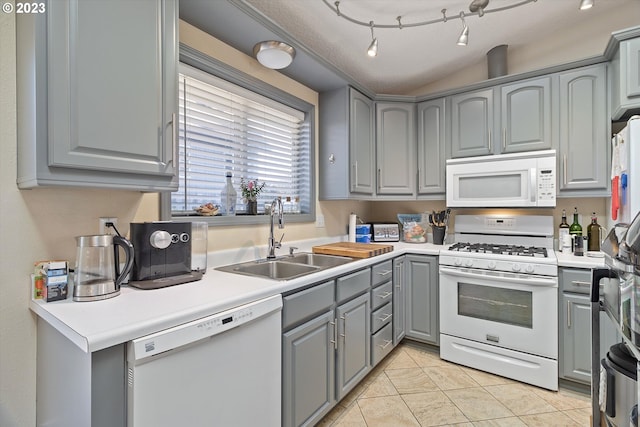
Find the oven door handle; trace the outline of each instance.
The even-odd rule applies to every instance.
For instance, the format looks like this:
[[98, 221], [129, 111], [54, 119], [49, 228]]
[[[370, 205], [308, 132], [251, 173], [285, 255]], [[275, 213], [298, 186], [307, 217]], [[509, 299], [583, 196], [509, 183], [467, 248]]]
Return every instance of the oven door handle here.
[[518, 284], [536, 286], [557, 287], [557, 279], [553, 278], [545, 279], [538, 276], [530, 278], [508, 277], [491, 275], [491, 276], [480, 274], [466, 272], [455, 269], [440, 266], [440, 273], [448, 275], [483, 280], [489, 280], [512, 284]]

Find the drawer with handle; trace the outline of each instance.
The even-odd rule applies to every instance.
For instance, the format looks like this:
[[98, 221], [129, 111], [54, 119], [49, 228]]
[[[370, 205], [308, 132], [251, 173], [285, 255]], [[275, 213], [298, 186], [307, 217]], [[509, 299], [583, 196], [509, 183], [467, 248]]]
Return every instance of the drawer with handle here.
[[374, 333], [387, 324], [391, 322], [393, 315], [393, 309], [392, 304], [393, 303], [389, 302], [373, 312], [371, 316], [371, 329], [372, 333]]
[[383, 283], [392, 279], [393, 274], [392, 259], [384, 262], [377, 264], [372, 267], [372, 280], [371, 285], [374, 287], [379, 284]]
[[393, 284], [391, 281], [372, 289], [371, 294], [371, 306], [372, 310], [374, 310], [386, 303], [392, 301], [393, 295]]
[[590, 294], [591, 284], [591, 269], [566, 268], [559, 269], [561, 291], [566, 292], [571, 292], [585, 294]]
[[393, 348], [393, 332], [392, 323], [389, 323], [371, 337], [371, 348], [372, 366], [377, 365], [384, 357], [390, 353]]

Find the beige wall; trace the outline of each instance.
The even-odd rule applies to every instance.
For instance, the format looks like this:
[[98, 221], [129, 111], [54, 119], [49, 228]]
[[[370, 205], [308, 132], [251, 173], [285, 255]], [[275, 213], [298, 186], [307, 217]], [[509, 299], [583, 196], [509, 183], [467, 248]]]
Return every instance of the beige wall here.
[[[119, 229], [127, 231], [129, 222], [158, 219], [158, 195], [123, 191], [59, 189], [40, 189], [21, 191], [16, 188], [16, 162], [15, 15], [2, 13], [0, 18], [0, 135], [2, 154], [0, 158], [0, 235], [3, 239], [0, 262], [3, 278], [0, 284], [0, 427], [22, 427], [35, 425], [35, 393], [36, 318], [28, 309], [29, 293], [28, 277], [34, 261], [42, 259], [75, 259], [75, 235], [97, 233], [99, 216], [114, 216], [119, 218]], [[385, 202], [377, 203], [349, 201], [318, 203], [317, 209], [325, 218], [326, 228], [316, 228], [314, 224], [286, 225], [286, 240], [293, 240], [322, 236], [337, 236], [345, 233], [349, 213], [354, 212], [367, 220], [393, 221], [397, 212], [410, 213], [444, 208], [444, 202]], [[183, 23], [180, 34], [181, 40], [225, 61], [239, 69], [293, 93], [313, 103], [317, 103], [317, 94], [274, 71], [263, 69], [251, 58], [241, 54]], [[216, 242], [212, 250], [266, 243], [267, 230], [264, 226], [212, 229], [210, 242]], [[582, 212], [604, 210], [604, 202], [599, 199], [589, 201], [579, 200], [559, 201], [559, 209], [566, 205], [568, 211], [576, 204]], [[525, 55], [517, 60], [525, 63], [527, 59]], [[603, 47], [599, 45], [595, 53], [600, 54]], [[72, 405], [61, 396], [63, 404]], [[557, 208], [554, 216], [559, 218]]]

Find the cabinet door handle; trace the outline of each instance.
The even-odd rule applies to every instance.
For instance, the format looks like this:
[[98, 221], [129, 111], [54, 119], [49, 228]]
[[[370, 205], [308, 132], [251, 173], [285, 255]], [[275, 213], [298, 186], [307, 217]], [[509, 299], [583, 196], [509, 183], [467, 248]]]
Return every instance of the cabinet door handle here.
[[378, 168], [377, 173], [377, 188], [379, 192], [381, 188], [381, 170], [382, 169]]
[[567, 184], [567, 157], [566, 155], [567, 154], [563, 155], [563, 182], [566, 187]]
[[353, 175], [351, 178], [352, 192], [357, 187], [358, 183], [358, 164], [356, 160], [352, 165]]
[[582, 281], [574, 280], [575, 281], [571, 281], [571, 284], [578, 286], [591, 286], [591, 282]]
[[385, 349], [392, 343], [392, 340], [385, 340], [385, 344], [379, 344], [379, 347], [384, 350]]
[[166, 161], [161, 162], [162, 166], [167, 166], [171, 163], [178, 158], [178, 155], [176, 143], [176, 113], [172, 113], [171, 126], [171, 159], [167, 160], [168, 159], [162, 159]]
[[397, 277], [397, 281], [396, 288], [401, 289], [402, 275], [402, 263], [398, 262], [400, 263], [397, 263], [396, 267], [398, 271]]
[[393, 272], [391, 271], [393, 270], [384, 270], [386, 271], [381, 271], [377, 273], [380, 276], [385, 276]]
[[377, 319], [381, 322], [385, 322], [390, 318], [392, 317], [392, 314], [384, 314], [383, 313], [384, 317], [380, 317]]
[[329, 341], [334, 345], [334, 349], [337, 349], [337, 319], [333, 322], [329, 322], [330, 326], [331, 324], [333, 328], [333, 339]]
[[345, 332], [339, 335], [344, 338], [344, 339], [346, 343], [346, 314], [345, 314], [340, 317], [343, 321], [343, 330]]
[[381, 299], [386, 299], [393, 294], [391, 293], [393, 292], [386, 292], [383, 294], [376, 295]]
[[489, 128], [488, 131], [488, 142], [489, 150], [491, 153], [492, 149], [492, 135], [491, 128]]
[[570, 328], [571, 328], [571, 301], [567, 301], [567, 327]]
[[503, 137], [502, 144], [503, 152], [507, 151], [506, 150], [506, 146], [507, 132], [506, 126], [504, 129], [503, 127]]

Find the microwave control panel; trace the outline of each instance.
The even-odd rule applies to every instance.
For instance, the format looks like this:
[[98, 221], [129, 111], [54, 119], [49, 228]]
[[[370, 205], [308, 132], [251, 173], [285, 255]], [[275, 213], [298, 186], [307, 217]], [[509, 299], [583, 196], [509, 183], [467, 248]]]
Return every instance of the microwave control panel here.
[[551, 206], [555, 206], [556, 192], [556, 183], [555, 168], [543, 168], [538, 168], [537, 187], [537, 192], [538, 206], [543, 206], [547, 205]]

